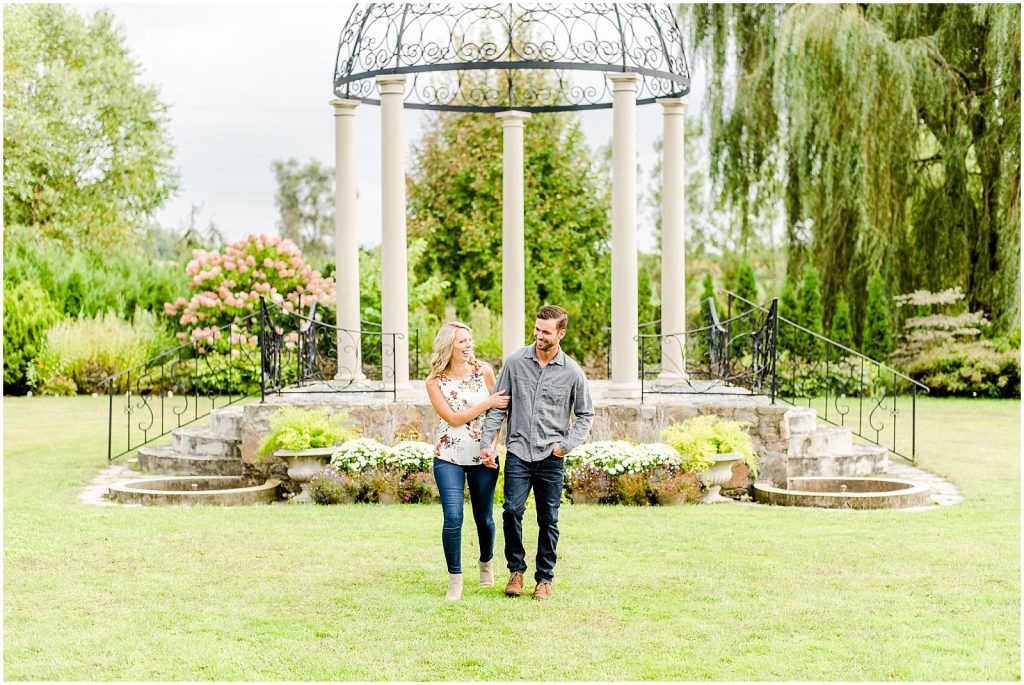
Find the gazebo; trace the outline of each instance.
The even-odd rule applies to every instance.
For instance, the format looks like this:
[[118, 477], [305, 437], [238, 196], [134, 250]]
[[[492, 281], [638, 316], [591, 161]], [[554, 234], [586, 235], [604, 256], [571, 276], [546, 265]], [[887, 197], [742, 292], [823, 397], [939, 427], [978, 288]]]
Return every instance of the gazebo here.
[[[503, 358], [522, 345], [525, 326], [523, 127], [528, 118], [548, 112], [611, 109], [613, 119], [611, 392], [628, 397], [639, 391], [637, 336], [638, 331], [635, 107], [656, 102], [663, 107], [662, 252], [662, 331], [672, 333], [685, 332], [684, 195], [684, 96], [689, 92], [690, 78], [682, 48], [682, 37], [673, 10], [666, 4], [390, 4], [368, 3], [355, 6], [340, 35], [334, 74], [332, 104], [335, 119], [337, 320], [339, 329], [358, 331], [360, 323], [356, 214], [355, 109], [362, 104], [380, 105], [382, 136], [382, 329], [393, 335], [393, 349], [383, 351], [397, 389], [409, 389], [408, 308], [404, 109], [491, 113], [503, 121], [502, 280]], [[338, 345], [338, 380], [351, 382], [361, 378], [359, 344]], [[684, 375], [683, 346], [667, 346], [662, 351], [663, 377]]]

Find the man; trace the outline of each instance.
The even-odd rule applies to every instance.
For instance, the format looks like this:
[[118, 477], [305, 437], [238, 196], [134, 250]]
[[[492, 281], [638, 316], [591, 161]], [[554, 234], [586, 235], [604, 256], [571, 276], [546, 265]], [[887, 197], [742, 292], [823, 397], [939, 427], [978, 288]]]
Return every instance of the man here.
[[[561, 307], [546, 305], [537, 313], [534, 330], [535, 343], [512, 353], [502, 367], [494, 391], [508, 393], [512, 400], [507, 408], [492, 408], [485, 416], [480, 445], [489, 445], [508, 415], [507, 448], [504, 482], [503, 524], [506, 559], [511, 575], [505, 589], [507, 596], [520, 596], [527, 567], [522, 535], [522, 520], [530, 488], [534, 489], [539, 530], [533, 598], [542, 600], [550, 598], [559, 534], [557, 524], [564, 477], [564, 456], [584, 440], [594, 419], [593, 404], [585, 376], [578, 364], [560, 349], [560, 342], [566, 334], [567, 314]], [[481, 456], [485, 464], [494, 460], [493, 447], [482, 447]], [[570, 426], [570, 412], [575, 414], [575, 423]]]

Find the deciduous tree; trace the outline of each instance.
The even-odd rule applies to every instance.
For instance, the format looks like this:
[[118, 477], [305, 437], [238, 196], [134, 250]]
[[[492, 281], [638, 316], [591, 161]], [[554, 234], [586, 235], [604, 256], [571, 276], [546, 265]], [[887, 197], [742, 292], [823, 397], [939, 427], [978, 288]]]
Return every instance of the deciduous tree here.
[[1020, 4], [873, 4], [813, 5], [730, 4], [684, 6], [681, 12], [710, 71], [708, 101], [712, 171], [724, 199], [741, 210], [744, 221], [758, 205], [784, 203], [791, 277], [801, 273], [808, 258], [822, 271], [825, 314], [829, 315], [840, 290], [849, 295], [854, 322], [864, 319], [867, 276], [877, 269], [900, 291], [962, 286], [972, 309], [983, 309], [1006, 328], [1019, 312], [1020, 213]]
[[271, 165], [277, 185], [275, 200], [279, 212], [278, 227], [281, 236], [295, 243], [312, 266], [321, 269], [332, 255], [334, 232], [334, 168], [313, 159], [301, 164], [297, 159], [291, 158], [287, 160], [274, 160]]
[[142, 227], [177, 187], [178, 174], [171, 164], [173, 152], [167, 129], [166, 106], [160, 102], [156, 89], [142, 82], [140, 68], [127, 49], [124, 34], [106, 9], [85, 16], [63, 4], [5, 5], [4, 10], [4, 224], [31, 226], [71, 244], [120, 245]]

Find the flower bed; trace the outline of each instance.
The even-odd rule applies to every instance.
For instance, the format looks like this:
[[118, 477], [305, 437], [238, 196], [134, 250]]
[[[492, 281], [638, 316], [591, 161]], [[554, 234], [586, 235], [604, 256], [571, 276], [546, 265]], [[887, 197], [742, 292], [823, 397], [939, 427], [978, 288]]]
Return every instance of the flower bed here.
[[573, 503], [600, 503], [633, 505], [676, 504], [695, 500], [701, 488], [698, 476], [682, 469], [683, 459], [677, 450], [666, 444], [658, 443], [635, 444], [624, 441], [599, 441], [580, 445], [566, 457], [565, 489]]
[[309, 484], [309, 493], [313, 501], [322, 504], [357, 502], [384, 503], [430, 503], [439, 501], [438, 491], [431, 472], [434, 447], [428, 443], [417, 441], [404, 441], [390, 447], [371, 438], [356, 438], [345, 442], [335, 451], [329, 464], [312, 477]]
[[[573, 504], [590, 503], [635, 505], [678, 504], [698, 500], [702, 487], [698, 471], [708, 457], [703, 452], [685, 457], [671, 445], [662, 443], [632, 443], [624, 441], [597, 441], [580, 445], [566, 456], [564, 489]], [[347, 502], [437, 502], [438, 494], [432, 473], [434, 447], [426, 442], [408, 440], [389, 447], [374, 439], [359, 438], [345, 441], [332, 456], [331, 463], [313, 477], [309, 489], [312, 500], [324, 504]], [[702, 427], [705, 422], [696, 422], [695, 426]], [[750, 460], [756, 465], [756, 455]]]

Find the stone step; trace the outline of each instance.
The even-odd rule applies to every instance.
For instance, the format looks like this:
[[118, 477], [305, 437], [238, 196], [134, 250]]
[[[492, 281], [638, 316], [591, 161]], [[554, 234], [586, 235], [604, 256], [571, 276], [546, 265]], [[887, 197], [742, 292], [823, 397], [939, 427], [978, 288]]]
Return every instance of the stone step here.
[[183, 476], [187, 475], [206, 476], [239, 476], [242, 472], [241, 460], [237, 457], [207, 456], [180, 453], [172, 446], [161, 446], [157, 447], [141, 447], [138, 451], [138, 463], [146, 471], [153, 474]]
[[815, 432], [818, 428], [817, 415], [814, 409], [808, 408], [795, 407], [786, 411], [784, 416], [789, 429], [790, 436]]
[[819, 426], [813, 433], [799, 433], [791, 435], [788, 452], [788, 457], [814, 457], [850, 453], [853, 447], [852, 432], [848, 427], [826, 425], [828, 426]]
[[243, 406], [231, 406], [212, 410], [211, 417], [210, 430], [214, 433], [222, 435], [234, 437], [240, 439], [241, 431], [241, 425], [243, 410]]
[[889, 465], [888, 451], [884, 446], [855, 444], [847, 451], [811, 457], [788, 457], [787, 462], [787, 478], [806, 476], [872, 476], [887, 472]]
[[214, 432], [209, 426], [190, 426], [172, 430], [172, 447], [178, 454], [197, 456], [216, 456], [240, 459], [239, 438]]

